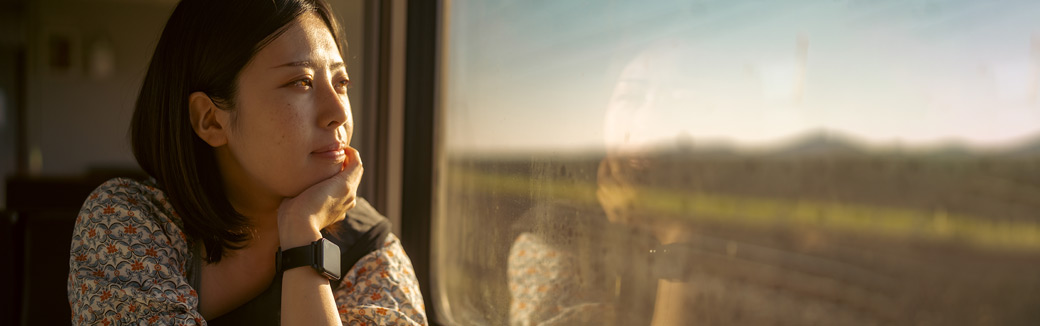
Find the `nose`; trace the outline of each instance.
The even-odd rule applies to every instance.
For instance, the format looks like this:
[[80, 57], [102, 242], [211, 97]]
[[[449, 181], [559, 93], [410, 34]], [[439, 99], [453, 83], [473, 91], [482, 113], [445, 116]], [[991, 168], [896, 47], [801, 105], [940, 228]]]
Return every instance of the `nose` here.
[[323, 89], [318, 97], [318, 106], [320, 111], [318, 125], [324, 128], [333, 129], [341, 126], [345, 126], [349, 135], [352, 128], [352, 114], [348, 96], [340, 93], [329, 82]]

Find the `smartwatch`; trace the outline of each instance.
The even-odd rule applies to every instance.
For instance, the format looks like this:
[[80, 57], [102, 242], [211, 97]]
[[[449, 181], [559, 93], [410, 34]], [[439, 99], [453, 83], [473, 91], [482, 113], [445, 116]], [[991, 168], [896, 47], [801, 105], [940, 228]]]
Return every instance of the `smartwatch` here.
[[284, 250], [279, 250], [276, 255], [276, 263], [280, 264], [279, 270], [284, 271], [305, 266], [310, 266], [330, 280], [339, 280], [341, 277], [340, 254], [340, 249], [338, 245], [324, 238], [322, 238], [307, 245]]

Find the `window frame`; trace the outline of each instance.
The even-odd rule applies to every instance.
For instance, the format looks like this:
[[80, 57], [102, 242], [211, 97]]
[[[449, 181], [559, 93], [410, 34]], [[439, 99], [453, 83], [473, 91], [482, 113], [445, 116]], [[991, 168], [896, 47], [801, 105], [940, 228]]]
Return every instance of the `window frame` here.
[[401, 162], [400, 214], [401, 236], [402, 245], [411, 259], [426, 307], [427, 317], [430, 325], [443, 325], [438, 305], [434, 300], [431, 258], [432, 220], [434, 197], [434, 174], [437, 168], [434, 161], [437, 114], [437, 99], [441, 34], [442, 0], [428, 1], [407, 1], [403, 105], [403, 136]]

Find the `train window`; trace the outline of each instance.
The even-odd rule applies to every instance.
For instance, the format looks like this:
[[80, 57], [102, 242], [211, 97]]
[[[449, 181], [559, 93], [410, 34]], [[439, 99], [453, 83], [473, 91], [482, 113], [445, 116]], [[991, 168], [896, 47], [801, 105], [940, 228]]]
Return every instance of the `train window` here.
[[431, 256], [432, 303], [438, 323], [462, 325], [812, 324], [835, 325], [1008, 325], [1040, 322], [1040, 120], [1040, 4], [1033, 1], [888, 0], [878, 1], [531, 1], [444, 1], [441, 17]]

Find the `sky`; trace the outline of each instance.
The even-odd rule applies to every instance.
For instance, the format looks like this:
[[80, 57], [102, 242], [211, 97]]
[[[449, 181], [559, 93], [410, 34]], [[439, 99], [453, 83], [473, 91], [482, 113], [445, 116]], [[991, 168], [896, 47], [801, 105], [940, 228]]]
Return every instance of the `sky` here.
[[1007, 147], [1040, 135], [1040, 18], [1040, 1], [1001, 0], [987, 1], [949, 0], [639, 1], [601, 0], [540, 1], [492, 0], [448, 2], [441, 70], [443, 140], [447, 149], [466, 152], [563, 151], [652, 144], [683, 139], [694, 144], [719, 144], [740, 148], [771, 147], [812, 132], [825, 131], [844, 135], [869, 145], [918, 147], [957, 144], [972, 148]]

